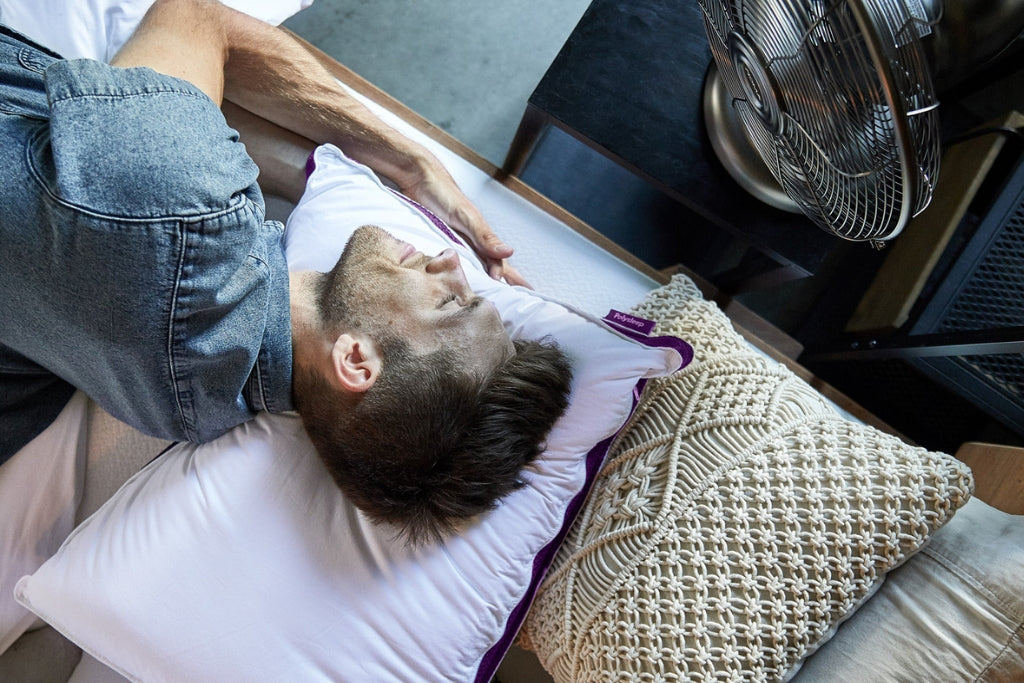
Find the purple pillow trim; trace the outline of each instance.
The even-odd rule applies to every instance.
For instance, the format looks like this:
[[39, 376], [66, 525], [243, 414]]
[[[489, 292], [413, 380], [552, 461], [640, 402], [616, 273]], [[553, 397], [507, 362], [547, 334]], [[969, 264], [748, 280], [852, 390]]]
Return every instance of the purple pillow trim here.
[[681, 362], [677, 370], [684, 368], [693, 360], [694, 352], [692, 346], [687, 342], [677, 337], [671, 336], [663, 336], [653, 337], [649, 336], [654, 327], [654, 322], [612, 309], [603, 319], [607, 324], [631, 339], [649, 346], [665, 347], [675, 349], [681, 355]]
[[315, 156], [314, 158], [315, 148], [309, 155], [306, 162], [305, 167], [305, 173], [307, 182], [314, 172], [316, 167]]
[[439, 218], [429, 209], [394, 189], [388, 188], [391, 192], [417, 209], [436, 227], [447, 237], [458, 246], [466, 247], [464, 243], [446, 223]]
[[[634, 387], [632, 404], [628, 416], [616, 433], [594, 446], [586, 455], [586, 472], [584, 484], [567, 506], [561, 528], [554, 538], [540, 550], [534, 558], [531, 581], [523, 597], [509, 615], [503, 635], [483, 656], [474, 683], [487, 683], [492, 680], [500, 663], [511, 646], [523, 623], [536, 595], [538, 589], [558, 550], [563, 542], [592, 488], [598, 472], [611, 445], [635, 410], [647, 379], [640, 379]], [[681, 339], [670, 336], [650, 337], [638, 330], [642, 328], [650, 332], [654, 327], [654, 322], [612, 310], [604, 321], [630, 338], [648, 346], [674, 349], [681, 354], [681, 362], [677, 371], [689, 364], [693, 358], [693, 347]], [[632, 319], [623, 322], [623, 316]]]

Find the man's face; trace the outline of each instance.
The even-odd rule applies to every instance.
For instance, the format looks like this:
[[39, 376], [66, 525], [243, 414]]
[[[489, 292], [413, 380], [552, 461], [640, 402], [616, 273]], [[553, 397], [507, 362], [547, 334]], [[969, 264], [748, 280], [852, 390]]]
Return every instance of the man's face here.
[[344, 323], [365, 330], [374, 335], [391, 334], [405, 340], [414, 353], [421, 354], [443, 349], [454, 351], [467, 365], [466, 369], [483, 375], [513, 353], [512, 343], [493, 304], [472, 292], [455, 251], [449, 248], [434, 256], [427, 256], [375, 226], [364, 226], [353, 233], [336, 268], [340, 268], [339, 279], [332, 295], [340, 297]]

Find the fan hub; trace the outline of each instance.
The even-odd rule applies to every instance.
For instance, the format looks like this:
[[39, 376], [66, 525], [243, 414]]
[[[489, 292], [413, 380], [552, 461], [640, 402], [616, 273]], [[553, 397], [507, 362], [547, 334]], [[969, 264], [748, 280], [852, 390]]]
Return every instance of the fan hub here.
[[770, 72], [762, 53], [739, 32], [733, 30], [728, 37], [729, 53], [747, 103], [764, 124], [767, 130], [777, 135], [783, 132], [783, 109], [775, 81]]

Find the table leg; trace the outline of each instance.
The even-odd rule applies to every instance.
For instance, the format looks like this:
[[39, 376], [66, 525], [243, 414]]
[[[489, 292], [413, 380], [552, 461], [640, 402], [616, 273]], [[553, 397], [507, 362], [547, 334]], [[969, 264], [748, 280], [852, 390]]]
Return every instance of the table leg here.
[[543, 111], [533, 105], [528, 103], [525, 111], [508, 151], [502, 170], [511, 175], [518, 175], [525, 166], [534, 148], [541, 133], [548, 123], [548, 117]]

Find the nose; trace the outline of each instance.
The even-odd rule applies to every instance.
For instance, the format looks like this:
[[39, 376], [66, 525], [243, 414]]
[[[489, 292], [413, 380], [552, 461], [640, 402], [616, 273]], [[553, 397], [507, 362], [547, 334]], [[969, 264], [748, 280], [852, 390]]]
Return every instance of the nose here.
[[460, 268], [459, 257], [453, 248], [447, 248], [435, 256], [429, 259], [426, 265], [426, 272], [434, 274], [438, 274], [455, 270]]

